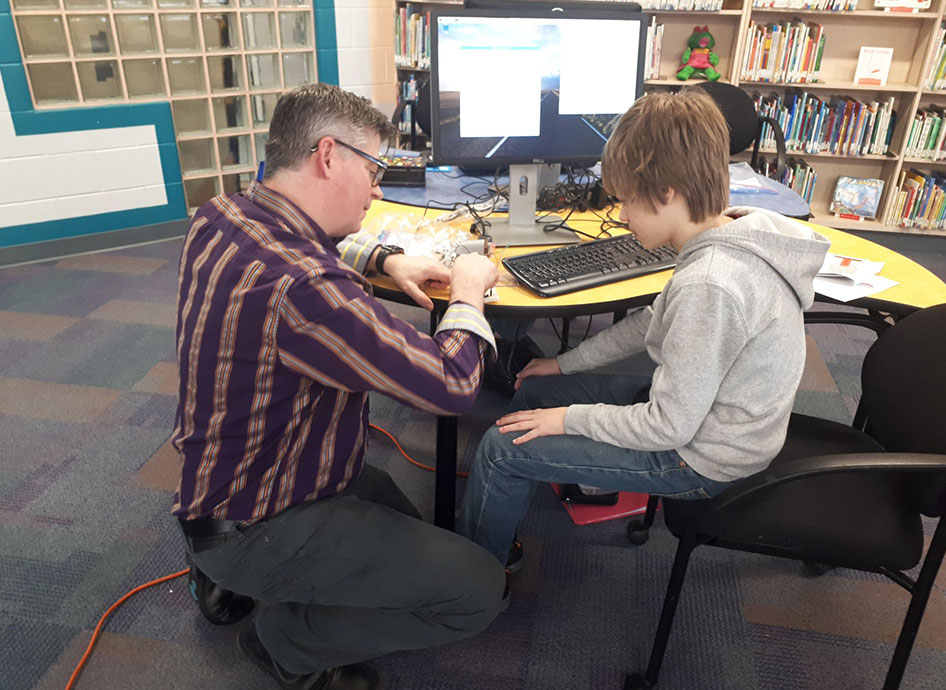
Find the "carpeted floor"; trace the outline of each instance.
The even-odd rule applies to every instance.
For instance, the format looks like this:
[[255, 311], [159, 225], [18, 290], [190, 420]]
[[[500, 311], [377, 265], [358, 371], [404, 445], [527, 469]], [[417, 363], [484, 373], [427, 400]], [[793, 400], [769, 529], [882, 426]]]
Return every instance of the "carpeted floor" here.
[[[182, 543], [169, 510], [179, 464], [166, 443], [173, 422], [176, 380], [173, 345], [174, 303], [179, 240], [0, 270], [0, 689], [63, 689], [102, 612], [132, 586], [184, 568]], [[624, 538], [624, 519], [581, 528], [572, 523], [550, 490], [539, 491], [521, 531], [528, 563], [516, 581], [512, 605], [485, 634], [464, 642], [425, 651], [394, 654], [376, 661], [387, 690], [619, 690], [626, 672], [645, 665], [676, 543], [658, 522], [647, 545], [632, 549]], [[807, 690], [879, 688], [906, 605], [906, 593], [881, 578], [837, 569], [818, 579], [803, 578], [799, 564], [703, 548], [694, 556], [659, 686], [664, 690]], [[239, 627], [215, 628], [201, 618], [181, 578], [136, 595], [113, 615], [77, 688], [124, 690], [276, 688], [272, 681], [240, 656], [234, 644]], [[807, 370], [795, 405], [798, 410], [847, 421], [857, 404], [859, 363], [873, 336], [859, 329], [817, 325], [810, 332]], [[907, 690], [942, 690], [946, 685], [946, 574], [941, 573], [902, 686]], [[432, 463], [435, 419], [376, 397], [372, 421], [394, 432], [411, 455]], [[432, 515], [433, 476], [405, 462], [383, 435], [373, 435], [371, 461], [389, 470], [426, 516]], [[480, 433], [503, 410], [504, 399], [485, 390], [474, 413], [461, 420], [462, 463], [468, 463]], [[913, 257], [946, 279], [944, 254], [913, 253]], [[534, 335], [549, 354], [557, 349], [556, 335], [542, 322]], [[397, 306], [395, 310], [425, 329], [425, 312]], [[574, 338], [584, 332], [585, 318], [572, 325]], [[608, 323], [599, 316], [592, 331]]]

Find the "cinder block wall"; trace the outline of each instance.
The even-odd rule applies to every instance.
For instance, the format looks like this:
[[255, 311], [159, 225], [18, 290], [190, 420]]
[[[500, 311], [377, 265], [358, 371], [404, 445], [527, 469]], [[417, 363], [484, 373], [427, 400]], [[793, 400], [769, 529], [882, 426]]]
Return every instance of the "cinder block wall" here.
[[[0, 211], [0, 248], [79, 236], [182, 219], [187, 215], [169, 105], [165, 103], [72, 108], [67, 110], [33, 110], [9, 6], [9, 0], [0, 0]], [[394, 66], [394, 0], [333, 0], [315, 0], [316, 22], [326, 23], [316, 33], [335, 37], [336, 46], [316, 44], [320, 80], [333, 82], [366, 97], [390, 114], [396, 104], [396, 78]]]
[[339, 85], [369, 99], [390, 116], [396, 105], [396, 72], [394, 62], [394, 0], [334, 0], [337, 44], [338, 76]]

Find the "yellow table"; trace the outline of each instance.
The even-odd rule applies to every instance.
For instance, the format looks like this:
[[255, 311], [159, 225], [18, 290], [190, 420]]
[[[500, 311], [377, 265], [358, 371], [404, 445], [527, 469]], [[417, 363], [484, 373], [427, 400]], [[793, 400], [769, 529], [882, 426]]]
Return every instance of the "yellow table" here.
[[[499, 286], [497, 290], [499, 301], [486, 306], [486, 315], [522, 318], [564, 317], [614, 312], [649, 304], [664, 287], [673, 271], [668, 270], [661, 272], [555, 297], [540, 297], [520, 286]], [[848, 305], [901, 316], [917, 309], [946, 302], [946, 284], [919, 264], [881, 245], [846, 232], [808, 223], [813, 228], [831, 241], [831, 252], [877, 261], [883, 261], [885, 265], [880, 275], [896, 281], [900, 284], [866, 298], [844, 303]], [[420, 209], [382, 201], [373, 205], [365, 222], [382, 213], [405, 212], [422, 215]], [[372, 279], [380, 297], [410, 303], [387, 278]], [[601, 219], [588, 213], [575, 215], [568, 221], [570, 225], [594, 235]], [[536, 251], [543, 247], [497, 247], [496, 258], [502, 272], [500, 260], [505, 257]], [[429, 289], [428, 293], [439, 307], [446, 307], [448, 291]], [[835, 302], [826, 298], [817, 298], [826, 302]], [[432, 216], [441, 211], [431, 211]]]

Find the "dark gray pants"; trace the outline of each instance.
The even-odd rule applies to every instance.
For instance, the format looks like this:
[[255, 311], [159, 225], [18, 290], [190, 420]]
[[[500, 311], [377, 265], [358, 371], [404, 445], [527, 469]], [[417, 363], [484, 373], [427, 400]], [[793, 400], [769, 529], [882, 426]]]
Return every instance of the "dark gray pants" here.
[[269, 653], [287, 672], [308, 673], [369, 659], [393, 651], [423, 648], [459, 639], [482, 631], [504, 607], [505, 576], [502, 566], [485, 550], [462, 537], [421, 521], [415, 509], [386, 473], [367, 465], [363, 473], [345, 493], [315, 502], [296, 505], [260, 523], [234, 529], [237, 533], [220, 545], [193, 555], [194, 563], [215, 582], [228, 589], [260, 600], [261, 608], [255, 620], [257, 633]]

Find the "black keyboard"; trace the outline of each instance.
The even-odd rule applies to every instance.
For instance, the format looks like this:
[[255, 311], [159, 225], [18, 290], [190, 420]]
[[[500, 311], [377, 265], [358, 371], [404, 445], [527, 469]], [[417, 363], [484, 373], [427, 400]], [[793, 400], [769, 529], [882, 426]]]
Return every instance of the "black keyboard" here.
[[677, 251], [669, 246], [663, 246], [650, 250], [644, 249], [630, 234], [615, 237], [568, 245], [503, 259], [503, 264], [523, 285], [545, 298], [585, 289], [675, 267]]

